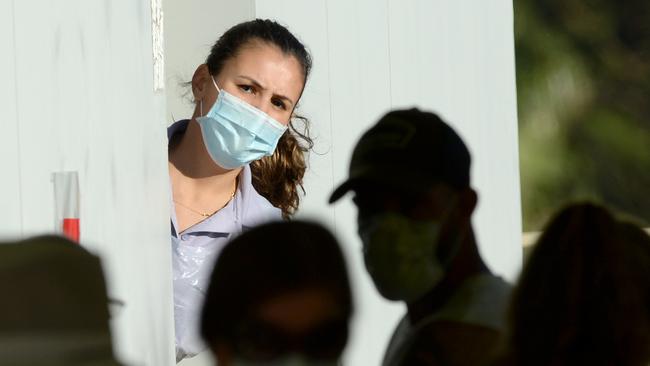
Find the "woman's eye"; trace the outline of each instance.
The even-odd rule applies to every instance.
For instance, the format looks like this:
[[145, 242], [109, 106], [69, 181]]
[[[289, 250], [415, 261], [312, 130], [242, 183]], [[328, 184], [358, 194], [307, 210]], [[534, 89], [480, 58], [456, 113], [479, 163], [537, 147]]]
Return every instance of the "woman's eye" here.
[[248, 85], [239, 85], [240, 90], [241, 90], [246, 93], [250, 93], [254, 92], [254, 90], [252, 86]]
[[276, 107], [281, 109], [284, 110], [286, 109], [286, 105], [283, 101], [278, 99], [274, 99], [273, 101], [272, 99], [272, 104]]

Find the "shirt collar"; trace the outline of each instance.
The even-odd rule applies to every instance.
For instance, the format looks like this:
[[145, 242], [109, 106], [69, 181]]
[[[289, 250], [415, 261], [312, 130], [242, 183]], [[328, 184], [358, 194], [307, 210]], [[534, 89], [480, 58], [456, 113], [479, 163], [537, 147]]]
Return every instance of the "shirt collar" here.
[[[252, 184], [252, 173], [249, 165], [247, 163], [242, 169], [238, 176], [238, 182], [236, 191], [234, 196], [226, 206], [201, 222], [187, 229], [184, 234], [201, 232], [226, 233], [240, 232], [243, 226], [247, 225], [245, 213], [251, 199], [254, 199], [257, 194]], [[180, 120], [167, 128], [168, 140], [178, 133], [184, 133], [189, 125], [190, 120]], [[177, 234], [176, 230], [177, 224], [173, 201], [170, 197], [172, 210], [171, 215], [172, 235]]]

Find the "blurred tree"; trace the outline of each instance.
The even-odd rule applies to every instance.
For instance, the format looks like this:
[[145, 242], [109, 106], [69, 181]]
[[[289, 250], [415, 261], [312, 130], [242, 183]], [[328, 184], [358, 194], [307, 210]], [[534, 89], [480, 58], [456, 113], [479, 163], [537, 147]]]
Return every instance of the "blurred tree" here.
[[650, 0], [514, 0], [517, 79], [519, 118], [521, 180], [525, 231], [539, 230], [551, 213], [566, 202], [575, 199], [591, 199], [637, 217], [647, 226], [650, 220]]

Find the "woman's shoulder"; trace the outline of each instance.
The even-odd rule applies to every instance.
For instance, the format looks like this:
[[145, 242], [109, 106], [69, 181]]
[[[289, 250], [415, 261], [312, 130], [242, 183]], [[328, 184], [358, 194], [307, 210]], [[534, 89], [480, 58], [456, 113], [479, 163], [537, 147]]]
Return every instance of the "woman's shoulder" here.
[[257, 192], [252, 184], [252, 181], [250, 168], [247, 164], [242, 170], [240, 177], [240, 190], [242, 197], [242, 225], [246, 227], [250, 227], [273, 221], [278, 221], [282, 219], [282, 213], [280, 209], [272, 205], [267, 199]]
[[173, 123], [167, 127], [167, 131], [168, 139], [170, 139], [175, 135], [179, 133], [181, 134], [184, 133], [187, 128], [189, 124], [189, 120], [187, 119], [183, 119], [185, 120], [180, 120]]
[[252, 188], [253, 197], [248, 200], [246, 209], [247, 213], [247, 221], [253, 221], [257, 224], [270, 221], [277, 221], [282, 219], [282, 213], [280, 209], [274, 206], [264, 197]]
[[185, 132], [189, 124], [190, 120], [180, 120], [171, 124], [167, 127], [168, 147], [169, 151], [173, 150], [179, 143], [182, 136]]

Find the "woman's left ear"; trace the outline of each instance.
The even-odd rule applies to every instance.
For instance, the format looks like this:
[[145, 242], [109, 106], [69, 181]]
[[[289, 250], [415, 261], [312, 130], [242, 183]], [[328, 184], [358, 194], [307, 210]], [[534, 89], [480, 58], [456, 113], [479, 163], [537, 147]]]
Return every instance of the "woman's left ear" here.
[[192, 78], [192, 90], [195, 101], [201, 101], [205, 96], [206, 90], [206, 86], [211, 76], [208, 68], [206, 64], [200, 64], [197, 68]]

